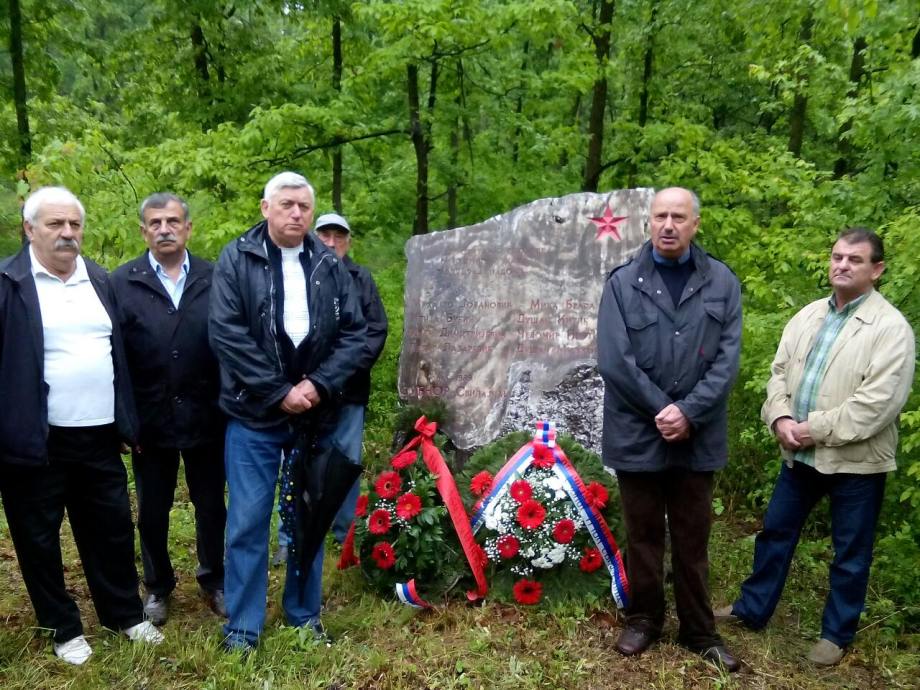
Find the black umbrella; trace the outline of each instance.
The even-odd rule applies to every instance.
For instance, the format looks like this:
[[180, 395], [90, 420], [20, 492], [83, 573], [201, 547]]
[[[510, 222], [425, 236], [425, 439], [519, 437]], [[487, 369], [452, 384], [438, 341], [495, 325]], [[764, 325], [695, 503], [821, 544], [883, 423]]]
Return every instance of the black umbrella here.
[[305, 414], [292, 449], [285, 461], [283, 472], [282, 487], [285, 509], [281, 514], [285, 531], [293, 537], [289, 559], [297, 565], [297, 574], [302, 583], [337, 513], [362, 470], [361, 466], [350, 459], [332, 442], [319, 444], [321, 423], [311, 415]]

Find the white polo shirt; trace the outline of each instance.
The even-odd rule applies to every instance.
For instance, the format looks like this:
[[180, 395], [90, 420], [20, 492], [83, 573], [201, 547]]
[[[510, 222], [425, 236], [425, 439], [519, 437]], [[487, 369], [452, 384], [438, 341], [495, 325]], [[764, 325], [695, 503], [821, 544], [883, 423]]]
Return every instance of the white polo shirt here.
[[40, 306], [44, 343], [44, 379], [48, 386], [48, 421], [51, 426], [72, 427], [97, 426], [114, 422], [114, 370], [111, 345], [112, 323], [90, 280], [82, 257], [76, 257], [76, 271], [64, 282], [41, 265], [30, 246], [30, 260]]
[[279, 247], [281, 253], [284, 297], [283, 320], [284, 329], [296, 348], [309, 333], [310, 323], [307, 295], [306, 279], [303, 266], [300, 259], [303, 249], [302, 245], [294, 248]]

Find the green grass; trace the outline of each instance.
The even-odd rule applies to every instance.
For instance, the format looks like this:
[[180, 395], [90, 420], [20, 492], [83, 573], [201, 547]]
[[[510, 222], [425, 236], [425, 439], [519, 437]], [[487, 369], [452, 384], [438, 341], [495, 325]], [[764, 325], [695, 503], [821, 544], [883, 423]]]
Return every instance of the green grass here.
[[[768, 628], [758, 634], [730, 624], [722, 630], [728, 644], [751, 668], [740, 675], [727, 677], [673, 643], [677, 620], [670, 616], [664, 641], [637, 659], [623, 659], [612, 649], [621, 624], [612, 608], [573, 601], [531, 609], [488, 602], [480, 607], [457, 602], [435, 611], [421, 613], [369, 593], [358, 569], [341, 572], [334, 569], [335, 549], [331, 548], [326, 568], [324, 623], [337, 642], [330, 649], [284, 625], [279, 606], [283, 569], [271, 570], [268, 622], [260, 647], [248, 658], [220, 651], [220, 624], [198, 597], [194, 575], [194, 526], [191, 507], [182, 487], [172, 515], [173, 554], [180, 581], [164, 631], [168, 641], [155, 649], [136, 644], [98, 627], [66, 522], [64, 531], [67, 582], [79, 602], [94, 655], [84, 668], [70, 667], [53, 658], [46, 633], [35, 629], [34, 617], [25, 592], [5, 525], [0, 523], [0, 576], [5, 584], [0, 593], [0, 688], [17, 688], [176, 688], [318, 689], [527, 688], [914, 688], [920, 683], [918, 635], [906, 636], [896, 648], [881, 626], [867, 620], [854, 648], [837, 669], [819, 671], [803, 659], [820, 628], [820, 611], [826, 589], [826, 543], [805, 543], [794, 565], [783, 603]], [[713, 600], [717, 603], [730, 601], [750, 565], [753, 526], [722, 521], [717, 522], [712, 541]]]

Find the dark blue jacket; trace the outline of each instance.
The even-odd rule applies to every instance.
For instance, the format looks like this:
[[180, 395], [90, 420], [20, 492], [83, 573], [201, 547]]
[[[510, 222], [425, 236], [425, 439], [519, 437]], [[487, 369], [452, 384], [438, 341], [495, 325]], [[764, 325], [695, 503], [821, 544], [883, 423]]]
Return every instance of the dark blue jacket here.
[[123, 336], [140, 423], [139, 442], [142, 448], [147, 446], [184, 449], [219, 442], [223, 437], [224, 417], [217, 406], [220, 386], [218, 364], [208, 342], [208, 308], [213, 264], [189, 253], [189, 269], [179, 307], [175, 308], [163, 285], [151, 266], [146, 252], [115, 270], [110, 278], [117, 298]]
[[[49, 388], [44, 379], [44, 339], [39, 300], [32, 272], [28, 244], [15, 255], [0, 261], [0, 400], [2, 404], [0, 415], [0, 464], [39, 466], [47, 464], [48, 410], [47, 405]], [[101, 267], [84, 257], [89, 279], [112, 322], [112, 346], [115, 394], [115, 422], [121, 438], [128, 443], [135, 443], [138, 425], [120, 330], [115, 298], [108, 275]]]
[[[611, 273], [604, 288], [598, 315], [598, 367], [605, 384], [602, 454], [605, 464], [621, 471], [658, 471], [671, 467], [685, 467], [699, 472], [723, 468], [727, 461], [727, 400], [738, 371], [742, 320], [739, 281], [727, 266], [691, 244], [694, 266], [677, 307], [654, 265], [650, 242], [646, 243], [634, 259]], [[669, 443], [662, 438], [653, 419], [657, 413], [673, 402], [691, 422], [690, 439]]]
[[357, 365], [357, 370], [346, 382], [343, 388], [342, 399], [344, 403], [366, 405], [369, 400], [371, 379], [370, 372], [373, 366], [380, 356], [384, 348], [388, 332], [388, 322], [386, 313], [375, 282], [368, 269], [354, 262], [346, 255], [342, 260], [351, 275], [358, 293], [360, 305], [366, 322], [367, 330], [365, 345]]
[[365, 344], [366, 328], [354, 284], [344, 264], [310, 233], [304, 238], [304, 249], [307, 254], [307, 281], [310, 330], [292, 357], [287, 357], [278, 331], [279, 305], [277, 298], [279, 290], [266, 249], [268, 238], [267, 225], [264, 220], [227, 245], [221, 253], [214, 275], [209, 308], [209, 336], [211, 345], [220, 363], [221, 377], [220, 407], [228, 415], [256, 428], [272, 426], [289, 419], [279, 406], [294, 384], [308, 377], [318, 389], [325, 405], [340, 403], [343, 384], [356, 371]]

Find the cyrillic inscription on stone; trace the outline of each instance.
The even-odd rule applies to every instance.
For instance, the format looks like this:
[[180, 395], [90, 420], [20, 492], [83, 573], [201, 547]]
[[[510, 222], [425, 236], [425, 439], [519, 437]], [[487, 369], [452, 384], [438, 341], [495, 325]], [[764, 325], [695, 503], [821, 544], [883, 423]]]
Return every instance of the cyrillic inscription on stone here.
[[[653, 189], [632, 189], [601, 194], [585, 193], [540, 200], [472, 226], [413, 237], [408, 241], [403, 344], [400, 362], [399, 393], [410, 403], [436, 397], [446, 401], [454, 417], [445, 430], [460, 449], [486, 444], [502, 433], [503, 421], [520, 418], [527, 429], [533, 428], [529, 410], [546, 412], [542, 399], [553, 392], [574, 369], [596, 365], [596, 316], [604, 281], [609, 271], [631, 258], [646, 239], [647, 216]], [[557, 421], [560, 431], [567, 431], [565, 419], [583, 415], [589, 419], [598, 413], [598, 396], [586, 394], [584, 409], [560, 410]], [[513, 404], [527, 406], [527, 410], [508, 409], [512, 388], [518, 393]], [[519, 401], [522, 380], [526, 381], [527, 401]], [[590, 447], [598, 446], [593, 439], [579, 439]]]

